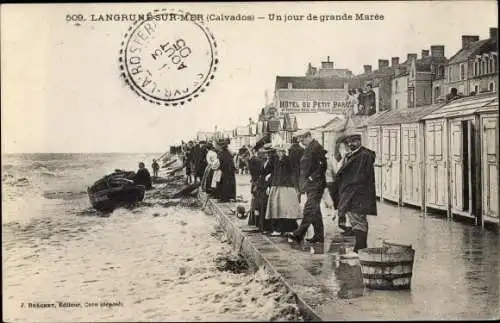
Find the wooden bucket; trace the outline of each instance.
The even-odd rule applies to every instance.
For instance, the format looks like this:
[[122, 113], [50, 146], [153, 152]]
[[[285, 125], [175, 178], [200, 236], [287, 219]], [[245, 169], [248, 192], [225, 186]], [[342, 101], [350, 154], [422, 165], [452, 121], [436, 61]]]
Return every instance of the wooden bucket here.
[[367, 288], [382, 290], [411, 289], [411, 282], [414, 260], [415, 251], [411, 245], [405, 245], [384, 241], [382, 248], [368, 248], [359, 250], [358, 253], [362, 270], [364, 283]]

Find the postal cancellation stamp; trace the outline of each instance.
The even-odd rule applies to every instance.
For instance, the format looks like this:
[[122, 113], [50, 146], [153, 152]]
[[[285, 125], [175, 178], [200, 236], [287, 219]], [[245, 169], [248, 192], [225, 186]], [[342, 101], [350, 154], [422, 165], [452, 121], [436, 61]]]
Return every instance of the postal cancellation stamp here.
[[214, 77], [218, 65], [217, 52], [217, 44], [213, 35], [198, 16], [177, 10], [162, 9], [153, 11], [146, 20], [138, 20], [133, 23], [125, 34], [121, 46], [119, 59], [121, 75], [130, 88], [141, 98], [151, 103], [168, 106], [182, 105], [198, 97], [210, 84]]

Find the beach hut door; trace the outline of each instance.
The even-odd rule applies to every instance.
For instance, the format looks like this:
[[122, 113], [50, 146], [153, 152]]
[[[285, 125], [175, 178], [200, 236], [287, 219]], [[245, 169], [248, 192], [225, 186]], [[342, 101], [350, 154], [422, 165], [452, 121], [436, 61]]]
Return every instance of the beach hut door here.
[[482, 148], [483, 169], [482, 167], [483, 177], [483, 209], [482, 213], [488, 217], [499, 218], [498, 199], [498, 171], [497, 164], [499, 139], [498, 138], [498, 123], [496, 117], [484, 118], [483, 129]]
[[431, 122], [427, 124], [426, 129], [426, 178], [427, 176], [426, 183], [426, 204], [432, 207], [436, 207], [442, 210], [447, 204], [447, 183], [446, 158], [445, 160], [443, 145], [445, 142], [443, 138], [444, 130], [444, 124], [443, 120], [438, 122]]
[[418, 159], [419, 154], [418, 149], [417, 132], [418, 130], [416, 125], [405, 125], [402, 129], [402, 161], [403, 179], [402, 186], [403, 202], [408, 204], [417, 205], [421, 202], [419, 190], [420, 177], [420, 173]]
[[463, 121], [456, 121], [451, 123], [451, 152], [450, 156], [451, 170], [450, 186], [452, 190], [452, 209], [456, 211], [466, 211], [468, 214], [473, 208], [473, 188], [472, 184], [473, 146], [473, 126], [471, 120], [467, 120]]

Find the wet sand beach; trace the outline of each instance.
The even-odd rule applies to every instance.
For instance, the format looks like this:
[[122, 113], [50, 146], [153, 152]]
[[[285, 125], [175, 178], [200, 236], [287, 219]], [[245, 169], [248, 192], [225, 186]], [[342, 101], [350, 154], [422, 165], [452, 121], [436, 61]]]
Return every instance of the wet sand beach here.
[[180, 203], [173, 201], [166, 207], [168, 201], [160, 198], [159, 189], [148, 193], [142, 206], [132, 209], [118, 209], [108, 216], [104, 217], [92, 212], [38, 217], [25, 222], [15, 221], [4, 224], [2, 241], [4, 273], [3, 287], [3, 321], [18, 322], [34, 321], [41, 322], [108, 321], [241, 321], [264, 320], [300, 320], [294, 300], [277, 281], [264, 271], [237, 273], [217, 270], [215, 259], [232, 254], [232, 249], [218, 228], [215, 218], [204, 214], [199, 208], [195, 198], [190, 198]]

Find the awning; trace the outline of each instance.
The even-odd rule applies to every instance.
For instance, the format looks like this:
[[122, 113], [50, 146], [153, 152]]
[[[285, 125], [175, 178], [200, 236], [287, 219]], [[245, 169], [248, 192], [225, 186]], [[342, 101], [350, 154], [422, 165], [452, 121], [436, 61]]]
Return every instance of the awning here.
[[346, 119], [337, 117], [335, 117], [320, 128], [321, 131], [326, 132], [342, 132], [345, 130], [346, 124]]
[[326, 124], [330, 120], [336, 116], [329, 113], [323, 112], [313, 112], [311, 113], [300, 113], [293, 115], [296, 119], [298, 129], [302, 130], [305, 129], [314, 129], [322, 126]]
[[442, 104], [435, 104], [437, 105], [432, 105], [414, 108], [410, 109], [398, 110], [391, 110], [378, 116], [377, 118], [373, 119], [368, 122], [368, 126], [394, 125], [414, 123], [419, 121], [426, 116], [432, 113], [441, 107], [442, 107]]
[[475, 113], [482, 108], [493, 102], [497, 98], [496, 94], [487, 94], [485, 95], [478, 95], [455, 100], [450, 102], [438, 109], [432, 113], [422, 118], [424, 120], [442, 118], [458, 117], [463, 116], [470, 115]]

